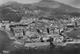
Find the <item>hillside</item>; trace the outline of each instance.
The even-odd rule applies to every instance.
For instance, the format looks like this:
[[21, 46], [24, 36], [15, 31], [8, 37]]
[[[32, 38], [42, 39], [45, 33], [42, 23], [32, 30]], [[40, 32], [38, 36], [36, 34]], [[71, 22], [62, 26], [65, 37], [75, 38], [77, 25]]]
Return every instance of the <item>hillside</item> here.
[[53, 18], [62, 19], [74, 17], [76, 17], [74, 16], [79, 17], [80, 15], [80, 9], [75, 8], [70, 6], [56, 1], [50, 0], [43, 0], [37, 3], [29, 4], [22, 4], [17, 2], [11, 1], [4, 4], [0, 6], [0, 20], [4, 20], [15, 21], [20, 21], [21, 20], [23, 16], [29, 17], [33, 17], [38, 18], [38, 17], [43, 18], [41, 17], [45, 18], [43, 17], [50, 19], [55, 19]]

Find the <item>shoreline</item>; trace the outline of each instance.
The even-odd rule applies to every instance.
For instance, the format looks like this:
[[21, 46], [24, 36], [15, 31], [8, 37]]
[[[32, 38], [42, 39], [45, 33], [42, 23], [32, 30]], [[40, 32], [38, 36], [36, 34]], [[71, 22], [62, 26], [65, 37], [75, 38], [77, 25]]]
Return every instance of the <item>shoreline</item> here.
[[4, 33], [8, 34], [8, 36], [11, 40], [11, 36], [12, 36], [10, 32], [7, 30], [0, 28], [0, 30], [6, 32]]
[[[49, 42], [45, 43], [46, 42], [42, 43], [25, 43], [24, 47], [38, 47], [45, 46], [49, 46], [51, 44]], [[10, 32], [4, 29], [1, 29], [0, 27], [0, 30], [6, 32], [4, 33], [8, 34], [8, 36], [11, 40], [14, 38], [10, 37], [12, 36]], [[69, 43], [67, 42], [62, 44], [61, 45], [61, 46], [65, 46], [66, 48], [66, 45], [70, 44], [71, 45], [74, 44], [72, 45], [76, 44], [76, 43], [70, 42]], [[24, 46], [22, 44], [18, 44], [18, 42], [17, 41], [13, 41], [12, 44], [14, 45], [21, 46], [19, 47]], [[80, 44], [80, 43], [76, 42], [78, 43], [77, 44]], [[72, 43], [73, 44], [71, 44], [71, 43]], [[40, 46], [40, 44], [41, 44], [41, 45]], [[11, 39], [11, 38], [12, 38], [12, 39]]]

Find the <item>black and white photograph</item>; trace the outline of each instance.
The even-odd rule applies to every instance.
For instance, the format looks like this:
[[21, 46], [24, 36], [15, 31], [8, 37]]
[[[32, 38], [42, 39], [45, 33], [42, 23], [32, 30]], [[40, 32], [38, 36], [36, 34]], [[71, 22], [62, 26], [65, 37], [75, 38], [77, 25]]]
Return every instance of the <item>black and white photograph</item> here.
[[80, 54], [80, 0], [0, 0], [0, 54]]

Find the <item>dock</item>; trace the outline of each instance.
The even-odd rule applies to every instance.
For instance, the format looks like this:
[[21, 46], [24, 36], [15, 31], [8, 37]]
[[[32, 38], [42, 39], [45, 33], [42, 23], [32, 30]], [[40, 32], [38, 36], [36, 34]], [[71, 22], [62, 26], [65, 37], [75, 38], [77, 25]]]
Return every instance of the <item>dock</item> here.
[[42, 42], [44, 43], [40, 42], [36, 42], [38, 43], [27, 43], [26, 42], [25, 47], [36, 47], [45, 46], [49, 46], [51, 44], [48, 42]]

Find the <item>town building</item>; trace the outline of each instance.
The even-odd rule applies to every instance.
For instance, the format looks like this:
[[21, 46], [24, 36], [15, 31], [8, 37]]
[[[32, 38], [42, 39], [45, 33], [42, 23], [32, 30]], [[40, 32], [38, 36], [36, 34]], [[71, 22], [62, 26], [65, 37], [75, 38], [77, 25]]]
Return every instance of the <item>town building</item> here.
[[14, 35], [16, 37], [20, 36], [24, 36], [23, 31], [24, 28], [22, 27], [13, 27]]

